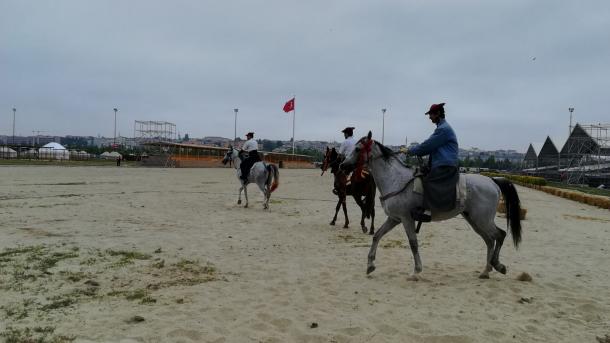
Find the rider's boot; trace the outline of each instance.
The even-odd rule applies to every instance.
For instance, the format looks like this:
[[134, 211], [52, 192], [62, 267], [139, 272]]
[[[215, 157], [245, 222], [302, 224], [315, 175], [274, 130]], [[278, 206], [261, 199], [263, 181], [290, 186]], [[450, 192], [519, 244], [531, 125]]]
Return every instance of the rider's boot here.
[[430, 222], [431, 220], [431, 214], [430, 210], [427, 210], [422, 207], [417, 207], [411, 211], [411, 215], [412, 217], [415, 221], [424, 222]]

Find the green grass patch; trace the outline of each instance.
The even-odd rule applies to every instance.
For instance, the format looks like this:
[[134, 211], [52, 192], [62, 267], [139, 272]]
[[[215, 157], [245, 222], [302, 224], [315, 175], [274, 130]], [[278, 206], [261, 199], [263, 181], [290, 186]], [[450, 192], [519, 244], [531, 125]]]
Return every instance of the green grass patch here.
[[74, 341], [77, 337], [61, 335], [54, 335], [55, 329], [54, 327], [46, 326], [48, 327], [21, 328], [7, 327], [4, 332], [0, 333], [0, 337], [4, 337], [4, 342], [9, 343], [65, 343]]
[[45, 249], [43, 245], [39, 245], [35, 246], [29, 246], [13, 248], [8, 248], [1, 252], [0, 253], [0, 258], [4, 258], [11, 257], [24, 254], [37, 253], [38, 253]]
[[107, 249], [106, 253], [111, 256], [120, 256], [120, 259], [112, 264], [112, 267], [122, 267], [134, 263], [134, 260], [147, 260], [151, 258], [151, 255], [135, 251], [131, 251], [117, 250]]
[[70, 297], [70, 298], [59, 299], [51, 302], [51, 303], [44, 305], [40, 308], [40, 310], [45, 312], [47, 311], [54, 310], [70, 306], [78, 302], [77, 301], [76, 299]]

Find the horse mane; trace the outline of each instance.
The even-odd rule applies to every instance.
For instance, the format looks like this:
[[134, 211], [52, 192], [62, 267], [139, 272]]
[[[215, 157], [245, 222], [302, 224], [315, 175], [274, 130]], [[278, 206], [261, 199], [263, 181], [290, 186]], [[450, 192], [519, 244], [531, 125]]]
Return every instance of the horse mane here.
[[[374, 143], [379, 147], [382, 154], [383, 159], [386, 161], [391, 157], [395, 156], [395, 152], [391, 150], [391, 149], [387, 147], [375, 140], [374, 139]], [[368, 138], [369, 137], [363, 137], [358, 141], [358, 145], [359, 144], [363, 143], [364, 140]]]
[[376, 144], [380, 149], [382, 153], [383, 159], [387, 161], [389, 158], [395, 155], [395, 152], [391, 150], [391, 149], [376, 141], [375, 142]]
[[[413, 167], [409, 165], [404, 162], [396, 156], [396, 152], [385, 146], [377, 141], [374, 141], [381, 151], [383, 160], [387, 162], [389, 159], [393, 158], [400, 163], [403, 167], [411, 169]], [[358, 142], [360, 143], [366, 137], [364, 137]]]

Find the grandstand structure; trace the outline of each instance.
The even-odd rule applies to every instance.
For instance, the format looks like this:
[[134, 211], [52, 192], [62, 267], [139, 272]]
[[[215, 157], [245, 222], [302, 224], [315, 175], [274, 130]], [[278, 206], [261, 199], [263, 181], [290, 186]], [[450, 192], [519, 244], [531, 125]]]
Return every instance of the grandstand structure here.
[[173, 123], [162, 121], [142, 121], [136, 120], [134, 123], [134, 137], [137, 144], [141, 144], [160, 141], [177, 141], [177, 136], [176, 125]]
[[562, 161], [561, 167], [559, 171], [564, 177], [567, 183], [574, 184], [604, 183], [610, 186], [608, 181], [610, 181], [610, 124], [600, 124], [584, 125], [576, 124], [560, 153], [560, 157]]
[[597, 186], [601, 185], [610, 186], [610, 124], [576, 124], [573, 128], [563, 147], [559, 151], [549, 136], [538, 153], [533, 145], [529, 146], [523, 161], [524, 173], [541, 176], [551, 180], [560, 181], [570, 184], [586, 184], [590, 186]]

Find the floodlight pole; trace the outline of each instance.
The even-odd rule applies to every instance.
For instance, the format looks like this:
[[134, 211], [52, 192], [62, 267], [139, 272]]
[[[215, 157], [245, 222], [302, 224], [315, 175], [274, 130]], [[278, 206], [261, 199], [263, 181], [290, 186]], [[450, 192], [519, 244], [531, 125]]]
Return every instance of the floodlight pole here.
[[239, 110], [238, 108], [234, 108], [235, 119], [234, 126], [234, 147], [237, 143], [237, 136], [236, 129], [237, 119], [237, 115]]
[[572, 112], [574, 112], [574, 107], [570, 107], [569, 109], [568, 107], [568, 111], [570, 111], [570, 131], [568, 132], [568, 136], [569, 138], [572, 133]]
[[13, 108], [13, 122], [12, 139], [12, 144], [15, 145], [15, 120], [16, 108]]
[[113, 144], [113, 148], [116, 148], [116, 118], [118, 109], [116, 108], [114, 108], [114, 135]]
[[382, 144], [384, 144], [384, 140], [385, 122], [385, 117], [386, 109], [384, 108], [381, 109], [382, 113]]

